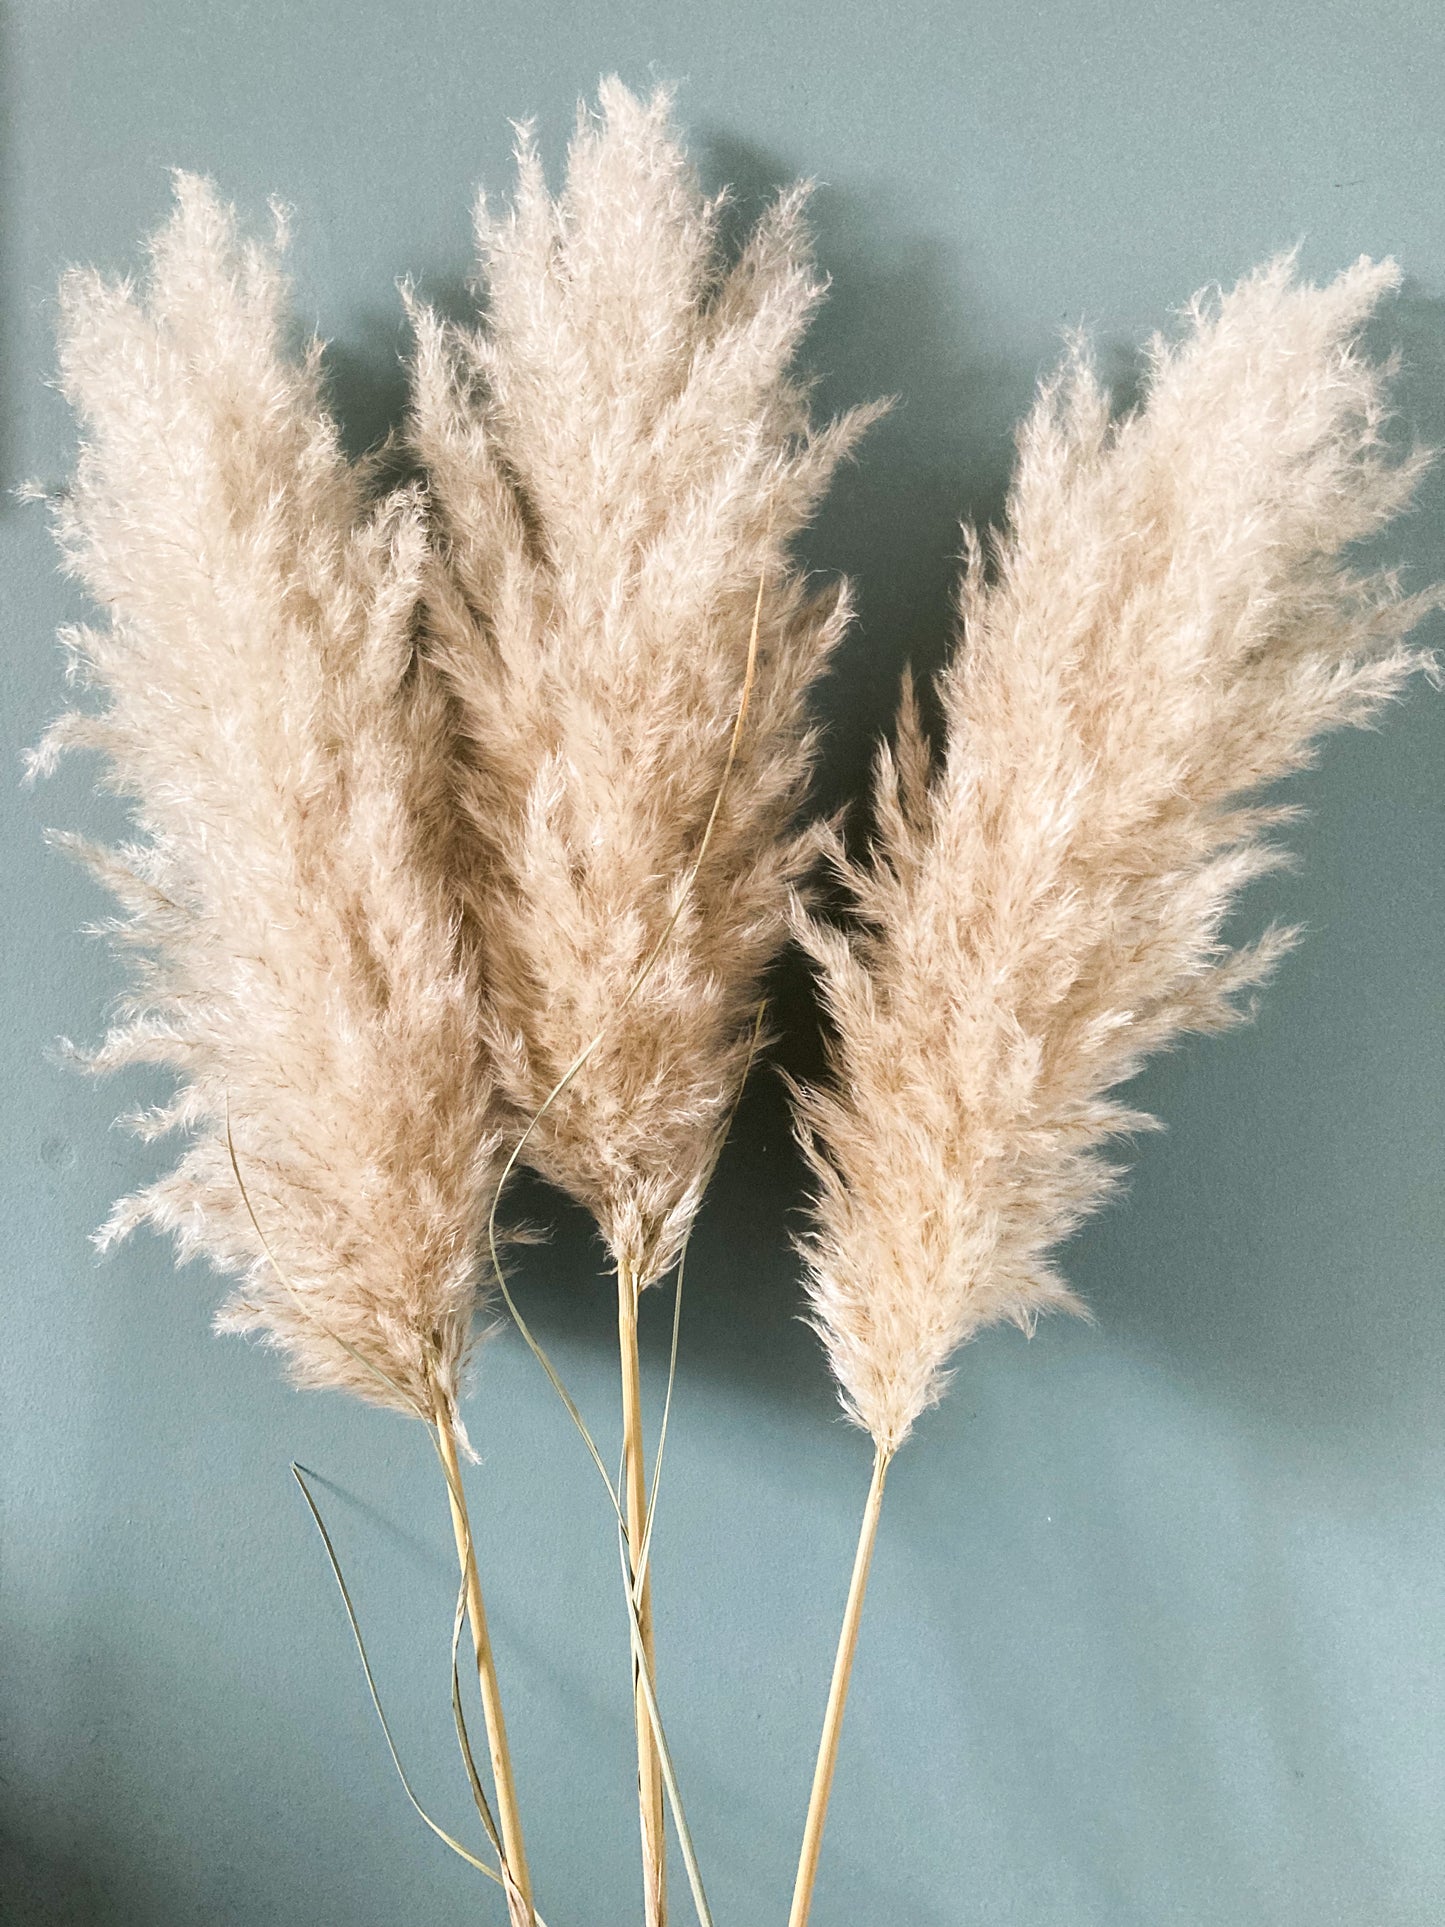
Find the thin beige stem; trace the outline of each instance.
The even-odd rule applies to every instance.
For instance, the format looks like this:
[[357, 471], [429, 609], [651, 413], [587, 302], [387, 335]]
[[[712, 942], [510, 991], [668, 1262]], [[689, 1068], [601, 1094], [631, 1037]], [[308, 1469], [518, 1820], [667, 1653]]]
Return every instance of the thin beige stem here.
[[[639, 1282], [629, 1265], [620, 1261], [617, 1268], [619, 1345], [622, 1395], [624, 1498], [630, 1576], [634, 1584], [646, 1533], [648, 1503], [645, 1467], [637, 1319]], [[665, 1927], [667, 1912], [663, 1786], [659, 1755], [647, 1702], [635, 1658], [633, 1674], [646, 1927]], [[655, 1685], [650, 1559], [642, 1570], [640, 1587], [635, 1587], [635, 1602], [645, 1663]]]
[[812, 1786], [788, 1927], [806, 1927], [811, 1907], [861, 1617], [891, 1454], [879, 1447], [876, 1453], [841, 1629]]
[[512, 1764], [470, 1520], [460, 1474], [450, 1404], [439, 1390], [435, 1400], [436, 1438], [445, 1476], [458, 1557], [465, 1580], [467, 1611], [476, 1658], [478, 1678], [496, 1796], [497, 1818], [504, 1854], [504, 1872], [513, 1927], [533, 1927], [535, 1916]]

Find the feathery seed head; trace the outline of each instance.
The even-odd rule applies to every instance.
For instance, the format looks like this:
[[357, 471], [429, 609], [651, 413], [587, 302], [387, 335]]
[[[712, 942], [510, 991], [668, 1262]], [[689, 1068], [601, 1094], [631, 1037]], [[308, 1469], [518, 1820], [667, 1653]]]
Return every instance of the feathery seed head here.
[[428, 552], [422, 501], [410, 490], [371, 504], [323, 401], [318, 351], [288, 353], [287, 290], [276, 248], [247, 243], [208, 183], [182, 175], [143, 290], [78, 271], [64, 283], [60, 373], [83, 430], [74, 485], [55, 510], [66, 562], [109, 617], [70, 641], [104, 707], [63, 715], [37, 755], [42, 766], [67, 744], [99, 750], [134, 811], [138, 841], [114, 852], [80, 846], [122, 906], [112, 932], [140, 962], [119, 1023], [88, 1061], [99, 1071], [137, 1063], [166, 1066], [180, 1081], [173, 1101], [135, 1120], [147, 1136], [181, 1127], [192, 1141], [175, 1170], [116, 1207], [103, 1240], [149, 1221], [239, 1280], [220, 1325], [265, 1333], [304, 1383], [339, 1386], [408, 1411], [454, 1397], [476, 1300], [475, 1241], [497, 1171], [498, 1109], [482, 1032], [485, 997], [475, 947], [437, 857], [449, 792], [446, 693], [411, 641]]
[[796, 1092], [797, 1124], [817, 1185], [806, 1251], [811, 1308], [850, 1416], [891, 1451], [944, 1388], [950, 1355], [984, 1325], [1078, 1306], [1049, 1254], [1106, 1196], [1116, 1176], [1101, 1147], [1150, 1122], [1111, 1094], [1179, 1033], [1228, 1026], [1292, 938], [1283, 931], [1236, 950], [1220, 934], [1243, 885], [1281, 860], [1264, 833], [1287, 814], [1250, 799], [1309, 758], [1322, 732], [1367, 721], [1425, 660], [1403, 640], [1432, 598], [1401, 598], [1389, 577], [1352, 574], [1344, 554], [1408, 501], [1420, 461], [1392, 462], [1382, 446], [1383, 374], [1358, 351], [1359, 327], [1397, 276], [1392, 266], [1362, 262], [1322, 289], [1299, 284], [1283, 259], [1191, 311], [1182, 339], [1152, 343], [1146, 400], [1117, 422], [1085, 356], [1076, 349], [1024, 424], [1006, 524], [989, 573], [974, 541], [959, 590], [960, 642], [939, 683], [947, 741], [935, 772], [907, 691], [894, 744], [877, 761], [874, 848], [860, 863], [833, 849], [857, 915], [848, 932], [797, 916], [835, 1028], [832, 1083]]
[[[536, 1168], [592, 1211], [613, 1254], [646, 1283], [668, 1269], [687, 1231], [745, 1062], [760, 977], [786, 938], [787, 903], [815, 848], [792, 824], [812, 759], [805, 700], [849, 618], [845, 591], [809, 594], [788, 552], [836, 467], [877, 411], [863, 408], [815, 428], [789, 365], [824, 287], [809, 254], [799, 191], [782, 196], [730, 266], [720, 254], [717, 202], [703, 198], [670, 121], [665, 90], [642, 102], [614, 79], [602, 84], [599, 114], [581, 111], [561, 194], [552, 199], [525, 131], [511, 211], [477, 216], [486, 308], [476, 328], [451, 328], [418, 307], [412, 430], [444, 553], [426, 582], [427, 650], [450, 688], [467, 751], [461, 789], [470, 852], [463, 879], [495, 999], [497, 1064], [512, 1102], [536, 1123], [523, 1148]], [[744, 731], [700, 867], [697, 858], [728, 760], [761, 582], [757, 669]]]

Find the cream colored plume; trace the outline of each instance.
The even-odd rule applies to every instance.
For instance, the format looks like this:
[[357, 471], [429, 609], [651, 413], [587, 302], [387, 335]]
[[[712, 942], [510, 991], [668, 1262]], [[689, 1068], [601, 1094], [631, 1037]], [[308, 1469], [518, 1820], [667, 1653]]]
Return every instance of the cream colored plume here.
[[[494, 990], [498, 1065], [510, 1098], [528, 1116], [543, 1111], [524, 1148], [530, 1162], [593, 1213], [615, 1258], [642, 1284], [665, 1272], [685, 1235], [746, 1060], [760, 977], [786, 938], [788, 898], [816, 847], [790, 827], [811, 764], [805, 699], [848, 619], [839, 587], [810, 595], [787, 552], [838, 464], [876, 411], [858, 410], [816, 429], [788, 365], [824, 288], [810, 258], [799, 190], [782, 196], [730, 266], [721, 257], [718, 201], [704, 201], [671, 125], [665, 91], [642, 103], [615, 80], [602, 84], [600, 115], [581, 113], [560, 198], [549, 196], [530, 137], [522, 135], [516, 201], [504, 219], [477, 216], [486, 309], [477, 328], [455, 328], [418, 309], [413, 429], [444, 554], [427, 587], [428, 648], [452, 691], [466, 748], [464, 876]], [[742, 696], [758, 585], [762, 584], [757, 672], [735, 762], [700, 871], [691, 876], [724, 772]], [[545, 1101], [595, 1038], [601, 1040], [550, 1107]]]
[[35, 760], [42, 767], [69, 743], [102, 751], [112, 785], [131, 799], [139, 840], [120, 850], [81, 849], [121, 901], [114, 936], [137, 961], [135, 988], [92, 1066], [161, 1065], [179, 1077], [175, 1100], [135, 1120], [146, 1136], [181, 1127], [192, 1140], [176, 1169], [116, 1208], [104, 1240], [148, 1220], [240, 1280], [219, 1324], [263, 1333], [286, 1353], [297, 1378], [431, 1415], [454, 1399], [476, 1301], [477, 1237], [496, 1183], [497, 1115], [481, 1031], [485, 989], [439, 860], [447, 775], [446, 698], [411, 640], [427, 547], [421, 503], [405, 490], [372, 505], [322, 400], [318, 346], [294, 359], [278, 251], [240, 241], [234, 216], [202, 181], [178, 176], [176, 213], [156, 238], [143, 291], [77, 271], [63, 286], [62, 381], [83, 425], [77, 474], [56, 515], [66, 559], [109, 619], [71, 637], [76, 667], [105, 703], [61, 718]]
[[988, 567], [973, 543], [960, 593], [960, 644], [938, 687], [947, 741], [936, 770], [906, 695], [895, 748], [879, 757], [874, 847], [859, 864], [836, 855], [857, 910], [850, 932], [799, 917], [836, 1032], [832, 1085], [799, 1093], [798, 1119], [818, 1185], [806, 1251], [812, 1311], [850, 1414], [889, 1454], [944, 1386], [948, 1357], [983, 1325], [1077, 1305], [1049, 1254], [1102, 1201], [1115, 1175], [1100, 1147], [1150, 1121], [1110, 1094], [1176, 1034], [1229, 1025], [1291, 938], [1277, 930], [1245, 949], [1223, 941], [1224, 919], [1246, 884], [1281, 860], [1263, 832], [1284, 813], [1259, 806], [1263, 788], [1308, 760], [1322, 731], [1366, 721], [1422, 661], [1402, 641], [1425, 605], [1397, 595], [1389, 579], [1352, 574], [1345, 554], [1408, 501], [1419, 463], [1392, 463], [1381, 444], [1382, 372], [1360, 355], [1358, 331], [1397, 273], [1363, 261], [1323, 289], [1298, 284], [1282, 260], [1193, 311], [1181, 340], [1152, 344], [1145, 401], [1119, 422], [1081, 353], [1046, 388], [1022, 433], [1006, 528]]

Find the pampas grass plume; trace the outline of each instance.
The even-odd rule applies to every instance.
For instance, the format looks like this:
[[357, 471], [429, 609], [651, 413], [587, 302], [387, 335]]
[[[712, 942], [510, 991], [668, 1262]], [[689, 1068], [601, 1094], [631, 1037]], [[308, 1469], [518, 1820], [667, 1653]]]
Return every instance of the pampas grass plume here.
[[1241, 947], [1221, 934], [1243, 888], [1283, 859], [1267, 832], [1290, 814], [1260, 793], [1311, 758], [1324, 731], [1368, 721], [1424, 661], [1403, 640], [1430, 600], [1401, 597], [1389, 576], [1355, 573], [1346, 554], [1407, 504], [1421, 462], [1392, 460], [1382, 442], [1385, 373], [1360, 352], [1359, 331], [1398, 273], [1364, 260], [1323, 288], [1302, 284], [1283, 258], [1191, 310], [1181, 337], [1151, 343], [1144, 402], [1120, 421], [1080, 347], [1046, 386], [1022, 432], [1006, 527], [989, 557], [971, 537], [959, 598], [959, 646], [937, 685], [946, 741], [936, 770], [907, 692], [893, 745], [877, 761], [874, 845], [861, 862], [832, 850], [857, 916], [850, 930], [798, 917], [834, 1027], [833, 1082], [797, 1092], [797, 1119], [817, 1186], [806, 1250], [810, 1304], [848, 1414], [891, 1454], [945, 1387], [949, 1357], [985, 1325], [1079, 1307], [1050, 1254], [1108, 1195], [1117, 1174], [1103, 1147], [1151, 1122], [1114, 1092], [1179, 1034], [1234, 1025], [1293, 936], [1278, 928]]
[[1144, 402], [1118, 421], [1081, 345], [1044, 389], [1022, 432], [1005, 529], [990, 554], [968, 536], [956, 651], [937, 683], [944, 739], [937, 768], [907, 684], [893, 742], [877, 759], [872, 847], [856, 861], [834, 835], [831, 860], [855, 913], [842, 928], [797, 909], [796, 931], [815, 965], [832, 1028], [832, 1081], [795, 1089], [795, 1122], [816, 1184], [804, 1250], [809, 1302], [848, 1416], [874, 1439], [874, 1465], [834, 1666], [795, 1882], [789, 1927], [807, 1926], [867, 1581], [889, 1464], [919, 1417], [946, 1389], [951, 1356], [986, 1325], [1080, 1308], [1051, 1253], [1105, 1199], [1119, 1175], [1105, 1147], [1153, 1122], [1115, 1094], [1151, 1054], [1184, 1033], [1234, 1025], [1293, 936], [1278, 928], [1241, 947], [1222, 934], [1243, 889], [1283, 860], [1268, 834], [1290, 811], [1261, 798], [1268, 785], [1308, 761], [1324, 731], [1369, 720], [1425, 660], [1404, 638], [1434, 597], [1402, 598], [1389, 576], [1353, 573], [1345, 556], [1407, 503], [1421, 463], [1391, 460], [1382, 442], [1383, 373], [1360, 353], [1358, 332], [1397, 274], [1365, 260], [1322, 289], [1300, 284], [1284, 258], [1192, 310], [1180, 339], [1151, 343]]
[[68, 564], [109, 618], [69, 637], [78, 674], [103, 700], [54, 724], [34, 762], [42, 770], [68, 745], [97, 750], [134, 811], [138, 840], [114, 851], [71, 841], [120, 900], [111, 933], [137, 963], [135, 986], [90, 1067], [162, 1066], [179, 1080], [173, 1100], [133, 1120], [147, 1137], [183, 1128], [191, 1142], [175, 1169], [115, 1208], [102, 1243], [149, 1222], [238, 1281], [217, 1323], [278, 1346], [302, 1384], [341, 1388], [427, 1424], [445, 1477], [493, 1769], [497, 1821], [477, 1790], [515, 1927], [532, 1921], [530, 1880], [478, 1566], [458, 1464], [458, 1393], [478, 1305], [478, 1243], [500, 1179], [503, 1108], [488, 1054], [482, 961], [449, 878], [450, 712], [446, 692], [413, 643], [429, 548], [422, 498], [413, 487], [371, 500], [372, 465], [349, 463], [322, 394], [319, 343], [294, 356], [278, 249], [242, 241], [234, 215], [201, 180], [178, 176], [174, 217], [155, 239], [143, 289], [77, 271], [63, 285], [60, 380], [83, 428], [75, 483], [57, 506], [57, 531]]
[[477, 1241], [497, 1172], [500, 1112], [483, 1036], [484, 988], [476, 953], [437, 857], [447, 781], [446, 695], [413, 650], [412, 625], [428, 555], [422, 503], [413, 490], [368, 502], [367, 473], [348, 462], [322, 394], [319, 346], [293, 355], [279, 250], [242, 240], [233, 214], [200, 179], [177, 176], [175, 214], [155, 238], [143, 288], [77, 270], [62, 286], [61, 385], [82, 423], [78, 470], [55, 515], [65, 559], [107, 617], [67, 638], [82, 681], [103, 699], [56, 722], [34, 761], [41, 770], [67, 745], [101, 752], [110, 784], [131, 800], [138, 839], [112, 851], [70, 840], [120, 901], [112, 932], [137, 969], [120, 1021], [87, 1060], [95, 1071], [149, 1063], [177, 1075], [177, 1095], [133, 1120], [146, 1137], [182, 1128], [191, 1142], [176, 1168], [115, 1208], [102, 1244], [148, 1221], [239, 1281], [218, 1322], [279, 1346], [297, 1379], [431, 1416], [438, 1392], [453, 1406], [477, 1300]]
[[[529, 132], [522, 131], [514, 205], [500, 220], [479, 203], [477, 229], [485, 307], [476, 327], [447, 326], [417, 303], [411, 442], [425, 468], [442, 553], [427, 582], [427, 649], [452, 694], [463, 751], [461, 879], [486, 963], [495, 1016], [488, 1035], [505, 1093], [528, 1122], [518, 1147], [532, 1167], [592, 1214], [616, 1266], [624, 1439], [622, 1495], [642, 1668], [652, 1667], [650, 1576], [639, 1555], [647, 1515], [637, 1334], [638, 1293], [671, 1269], [688, 1235], [752, 1051], [761, 978], [787, 939], [789, 903], [818, 854], [816, 837], [794, 825], [813, 755], [805, 704], [850, 616], [844, 587], [810, 592], [788, 552], [838, 466], [878, 410], [858, 408], [818, 428], [789, 366], [824, 287], [811, 261], [800, 189], [780, 197], [730, 264], [720, 244], [721, 198], [704, 199], [671, 124], [667, 90], [641, 101], [615, 79], [602, 83], [598, 112], [581, 108], [561, 194], [551, 197]], [[646, 1921], [666, 1921], [661, 1761], [641, 1683], [635, 1682]]]
[[[786, 939], [789, 895], [816, 855], [815, 840], [791, 827], [812, 759], [804, 702], [849, 619], [844, 588], [809, 593], [787, 550], [877, 409], [857, 409], [819, 428], [809, 424], [804, 387], [786, 371], [825, 286], [810, 260], [800, 189], [774, 203], [730, 267], [719, 246], [722, 199], [704, 200], [671, 123], [666, 89], [642, 102], [615, 79], [602, 83], [599, 113], [581, 109], [560, 197], [550, 197], [529, 132], [521, 135], [515, 203], [500, 219], [479, 203], [477, 225], [486, 310], [476, 328], [449, 327], [418, 305], [412, 438], [426, 469], [444, 560], [428, 580], [428, 650], [451, 690], [469, 759], [462, 790], [470, 852], [463, 872], [495, 998], [495, 1055], [509, 1098], [534, 1124], [523, 1151], [538, 1171], [590, 1210], [614, 1258], [645, 1286], [669, 1269], [689, 1228], [746, 1060], [760, 978]], [[700, 870], [695, 867], [737, 719], [758, 585], [762, 585], [756, 680], [736, 758]]]

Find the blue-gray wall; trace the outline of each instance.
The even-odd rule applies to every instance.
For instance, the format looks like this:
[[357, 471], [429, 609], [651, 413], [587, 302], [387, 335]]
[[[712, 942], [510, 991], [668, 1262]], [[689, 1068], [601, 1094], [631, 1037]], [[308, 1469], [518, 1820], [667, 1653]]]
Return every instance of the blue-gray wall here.
[[[1309, 924], [1252, 1031], [1187, 1048], [1144, 1081], [1170, 1130], [1140, 1147], [1131, 1193], [1069, 1255], [1099, 1320], [982, 1340], [893, 1474], [819, 1893], [818, 1927], [1426, 1927], [1445, 1918], [1445, 1301], [1444, 702], [1423, 688], [1374, 735], [1337, 743], [1302, 782], [1304, 870], [1260, 889], [1251, 908]], [[1192, 291], [1299, 240], [1311, 272], [1393, 250], [1413, 279], [1380, 335], [1405, 351], [1402, 404], [1411, 433], [1445, 441], [1445, 16], [1435, 5], [1041, 0], [1041, 4], [529, 5], [483, 0], [28, 0], [0, 20], [0, 465], [5, 483], [66, 472], [69, 426], [47, 377], [54, 278], [73, 259], [123, 267], [166, 208], [168, 166], [206, 170], [258, 217], [273, 192], [294, 203], [302, 312], [333, 340], [337, 395], [357, 444], [382, 432], [399, 404], [397, 275], [453, 291], [466, 270], [472, 184], [507, 185], [510, 118], [537, 113], [554, 166], [577, 98], [605, 70], [682, 78], [681, 112], [707, 177], [738, 182], [747, 205], [795, 172], [818, 177], [821, 248], [836, 289], [809, 353], [830, 401], [903, 396], [810, 540], [811, 560], [861, 576], [863, 625], [832, 683], [828, 796], [849, 791], [905, 656], [937, 655], [957, 516], [997, 510], [1014, 422], [1064, 325], [1085, 321], [1121, 352]], [[26, 1927], [416, 1927], [502, 1919], [495, 1897], [426, 1834], [392, 1781], [323, 1558], [286, 1469], [293, 1455], [318, 1472], [408, 1760], [441, 1815], [466, 1824], [445, 1706], [450, 1546], [424, 1439], [404, 1422], [282, 1386], [268, 1356], [207, 1334], [214, 1282], [146, 1239], [97, 1266], [86, 1233], [158, 1157], [107, 1128], [117, 1102], [46, 1059], [57, 1034], [94, 1035], [116, 974], [76, 928], [100, 908], [93, 886], [41, 847], [40, 826], [110, 823], [79, 769], [22, 796], [15, 759], [62, 700], [55, 622], [75, 614], [38, 509], [0, 507], [5, 948], [0, 1006], [4, 1425], [3, 1812], [8, 1845], [0, 1917]], [[786, 1228], [799, 1185], [776, 1085], [764, 1078], [742, 1114], [697, 1243], [656, 1565], [664, 1703], [720, 1927], [782, 1920], [868, 1452], [837, 1416], [799, 1305]], [[485, 1462], [472, 1478], [542, 1906], [554, 1927], [606, 1927], [638, 1918], [624, 1642], [611, 1527], [581, 1450], [518, 1342], [489, 1349], [467, 1415]], [[556, 1243], [526, 1260], [524, 1301], [600, 1429], [614, 1412], [608, 1298], [581, 1228], [560, 1217]], [[1445, 572], [1445, 483], [1393, 543], [1417, 575]], [[657, 1303], [644, 1336], [660, 1373], [666, 1311]]]

